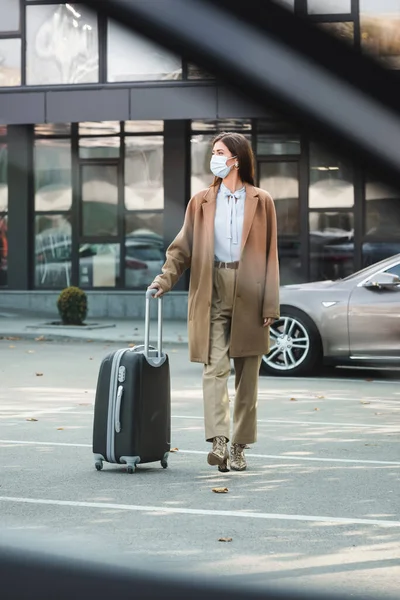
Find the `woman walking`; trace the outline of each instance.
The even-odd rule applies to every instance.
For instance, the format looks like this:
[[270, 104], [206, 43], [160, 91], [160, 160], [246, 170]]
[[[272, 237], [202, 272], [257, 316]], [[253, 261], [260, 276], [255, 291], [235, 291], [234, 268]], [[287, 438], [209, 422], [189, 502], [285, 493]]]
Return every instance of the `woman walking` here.
[[[269, 327], [279, 316], [279, 276], [276, 217], [273, 201], [268, 193], [254, 186], [254, 158], [250, 144], [244, 136], [238, 133], [221, 133], [213, 141], [210, 168], [214, 176], [213, 185], [194, 195], [187, 206], [183, 227], [166, 252], [166, 260], [161, 273], [149, 287], [157, 290], [155, 298], [170, 291], [187, 268], [191, 268], [188, 304], [188, 325], [190, 361], [204, 363], [203, 384], [205, 438], [213, 445], [208, 455], [208, 463], [224, 471], [231, 469], [239, 471], [246, 469], [245, 446], [256, 442], [257, 428], [257, 402], [259, 370], [262, 355], [269, 351]], [[230, 410], [227, 384], [231, 369], [230, 358], [234, 360], [235, 376], [235, 394], [232, 438], [230, 434]], [[230, 454], [227, 446], [231, 439]]]

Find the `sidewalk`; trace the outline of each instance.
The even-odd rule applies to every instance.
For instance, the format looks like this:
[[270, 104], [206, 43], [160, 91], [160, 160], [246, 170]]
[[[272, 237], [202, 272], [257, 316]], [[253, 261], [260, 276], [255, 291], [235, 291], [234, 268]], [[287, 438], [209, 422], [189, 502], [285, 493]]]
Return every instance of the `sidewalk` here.
[[[59, 319], [36, 314], [18, 312], [7, 309], [0, 309], [0, 338], [15, 337], [22, 339], [30, 339], [43, 338], [47, 340], [61, 341], [65, 340], [92, 341], [125, 344], [129, 343], [144, 344], [144, 321], [125, 319], [87, 319], [86, 326], [78, 327], [70, 326], [50, 325]], [[163, 344], [188, 344], [186, 320], [175, 321], [166, 320], [163, 324]], [[150, 343], [155, 345], [157, 338], [157, 323], [151, 320]]]

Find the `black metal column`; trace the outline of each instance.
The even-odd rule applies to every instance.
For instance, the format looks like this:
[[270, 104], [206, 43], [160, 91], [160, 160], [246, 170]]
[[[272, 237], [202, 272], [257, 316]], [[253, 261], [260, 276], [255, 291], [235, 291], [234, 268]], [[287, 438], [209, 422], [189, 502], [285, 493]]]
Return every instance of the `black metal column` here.
[[[182, 120], [169, 120], [164, 122], [164, 239], [167, 247], [179, 231], [183, 223], [187, 203], [189, 199], [190, 191], [190, 121]], [[174, 289], [178, 290], [182, 290], [186, 289], [186, 282], [184, 276]]]
[[32, 252], [33, 244], [32, 245], [34, 224], [33, 217], [33, 126], [27, 125], [8, 126], [8, 192], [9, 196], [8, 205], [8, 288], [16, 290], [27, 290], [31, 288], [31, 279], [34, 260]]

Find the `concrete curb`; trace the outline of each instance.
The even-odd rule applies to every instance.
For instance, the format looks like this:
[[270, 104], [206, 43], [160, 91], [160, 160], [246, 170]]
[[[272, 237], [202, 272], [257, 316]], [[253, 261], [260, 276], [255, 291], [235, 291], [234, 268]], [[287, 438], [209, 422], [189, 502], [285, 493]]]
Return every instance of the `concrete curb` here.
[[[72, 334], [53, 333], [50, 331], [39, 330], [35, 332], [22, 332], [18, 331], [14, 332], [10, 331], [4, 332], [0, 332], [0, 341], [15, 341], [32, 340], [34, 341], [43, 336], [43, 340], [39, 340], [39, 342], [66, 342], [99, 343], [118, 344], [123, 345], [133, 343], [139, 345], [143, 344], [143, 340], [131, 338], [121, 339], [104, 336], [105, 337], [76, 336]], [[179, 345], [180, 346], [187, 346], [188, 343], [186, 339], [178, 340], [165, 337], [163, 339], [163, 346]], [[10, 340], [6, 338], [19, 338], [16, 340]]]

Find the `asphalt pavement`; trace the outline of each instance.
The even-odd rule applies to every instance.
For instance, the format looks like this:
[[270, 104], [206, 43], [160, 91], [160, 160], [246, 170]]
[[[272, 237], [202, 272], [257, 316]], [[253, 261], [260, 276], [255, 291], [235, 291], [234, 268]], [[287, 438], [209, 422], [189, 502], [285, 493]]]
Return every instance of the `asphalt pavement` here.
[[[246, 472], [221, 474], [205, 462], [209, 446], [204, 440], [201, 389], [201, 366], [189, 363], [185, 344], [167, 342], [172, 378], [172, 448], [168, 470], [157, 464], [139, 466], [135, 474], [129, 475], [124, 466], [106, 464], [102, 472], [95, 471], [91, 450], [94, 394], [100, 361], [107, 352], [121, 344], [92, 340], [47, 341], [42, 331], [30, 340], [5, 339], [4, 330], [0, 346], [0, 368], [2, 383], [0, 394], [0, 503], [2, 532], [19, 536], [21, 532], [74, 545], [82, 552], [100, 551], [107, 561], [130, 561], [136, 567], [186, 576], [211, 577], [245, 585], [331, 592], [367, 598], [396, 598], [400, 584], [400, 509], [399, 504], [400, 432], [400, 384], [396, 374], [389, 379], [381, 372], [345, 370], [325, 372], [323, 376], [307, 379], [260, 378], [258, 442], [247, 451], [249, 467]], [[228, 493], [213, 493], [215, 487], [228, 487]]]

